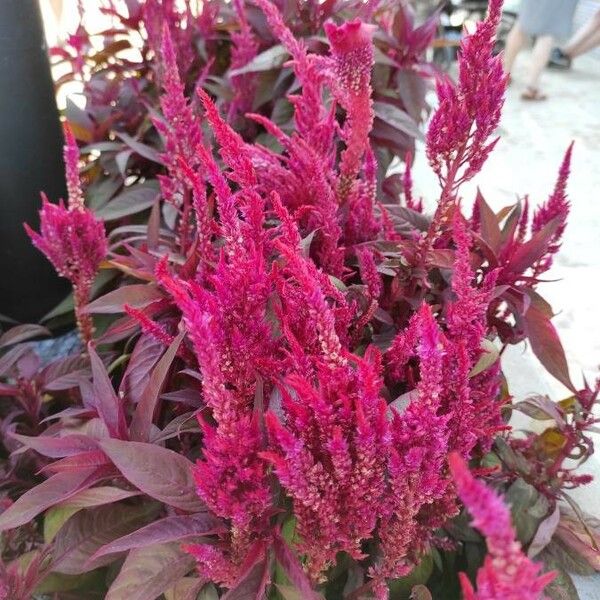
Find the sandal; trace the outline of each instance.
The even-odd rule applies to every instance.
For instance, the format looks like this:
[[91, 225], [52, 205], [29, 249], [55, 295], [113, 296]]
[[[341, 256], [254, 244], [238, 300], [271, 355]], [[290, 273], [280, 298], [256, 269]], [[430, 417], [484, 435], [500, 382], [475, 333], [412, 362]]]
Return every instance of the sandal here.
[[547, 96], [538, 89], [530, 86], [528, 86], [525, 91], [521, 95], [521, 99], [527, 101], [543, 101], [547, 99]]

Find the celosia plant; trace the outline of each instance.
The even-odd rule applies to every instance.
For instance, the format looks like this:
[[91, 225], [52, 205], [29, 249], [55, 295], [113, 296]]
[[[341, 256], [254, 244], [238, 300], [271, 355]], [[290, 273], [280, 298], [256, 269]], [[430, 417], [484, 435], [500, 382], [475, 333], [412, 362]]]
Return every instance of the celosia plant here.
[[89, 302], [91, 287], [101, 262], [106, 256], [108, 249], [104, 226], [84, 204], [83, 193], [80, 186], [78, 165], [79, 151], [70, 129], [66, 129], [66, 143], [64, 151], [68, 197], [68, 206], [64, 207], [62, 199], [58, 206], [51, 203], [42, 195], [43, 206], [40, 212], [41, 232], [36, 234], [27, 224], [25, 227], [34, 245], [45, 254], [60, 276], [67, 278], [72, 284], [74, 305], [77, 324], [82, 339], [86, 344], [93, 339], [93, 323], [90, 315], [84, 312], [85, 305]]
[[473, 517], [473, 524], [485, 537], [488, 550], [484, 565], [477, 574], [477, 589], [476, 593], [467, 577], [461, 573], [461, 583], [465, 600], [516, 600], [539, 599], [546, 585], [554, 578], [554, 573], [549, 573], [539, 576], [542, 564], [535, 564], [523, 553], [510, 520], [510, 513], [499, 497], [482, 483], [474, 479], [463, 460], [456, 454], [451, 454], [449, 460], [452, 474], [456, 483], [458, 494]]
[[[460, 513], [462, 500], [487, 540], [487, 556], [474, 587], [461, 575], [464, 598], [542, 598], [550, 569], [567, 578], [555, 559], [553, 534], [561, 519], [557, 500], [588, 480], [568, 467], [565, 459], [589, 456], [598, 388], [575, 389], [547, 305], [535, 288], [559, 247], [569, 207], [566, 195], [570, 148], [553, 194], [529, 224], [528, 210], [518, 205], [496, 216], [480, 195], [470, 218], [463, 215], [458, 186], [480, 170], [493, 145], [507, 81], [492, 50], [502, 3], [492, 0], [487, 18], [462, 42], [458, 84], [440, 83], [441, 101], [427, 134], [427, 153], [442, 185], [438, 208], [430, 220], [413, 194], [410, 169], [401, 176], [402, 195], [396, 193], [397, 178], [381, 179], [377, 135], [377, 64], [381, 34], [365, 21], [374, 16], [384, 31], [408, 34], [411, 25], [385, 4], [364, 3], [348, 22], [324, 21], [313, 6], [307, 23], [326, 32], [328, 52], [295, 36], [296, 23], [267, 0], [233, 4], [240, 27], [233, 34], [231, 93], [225, 100], [216, 93], [209, 57], [191, 87], [185, 78], [195, 59], [189, 39], [202, 30], [205, 44], [213, 43], [218, 4], [206, 3], [200, 16], [176, 12], [173, 1], [130, 3], [130, 27], [142, 27], [157, 61], [150, 67], [162, 92], [152, 126], [164, 142], [159, 153], [113, 128], [134, 151], [155, 162], [160, 188], [145, 180], [126, 199], [150, 209], [147, 222], [122, 222], [110, 231], [108, 252], [101, 225], [85, 205], [75, 170], [77, 156], [71, 139], [66, 146], [70, 208], [44, 203], [41, 234], [31, 235], [59, 271], [87, 292], [75, 304], [88, 352], [42, 363], [29, 340], [46, 331], [39, 326], [20, 326], [2, 336], [0, 346], [13, 346], [0, 358], [1, 394], [13, 401], [2, 413], [3, 446], [7, 451], [5, 489], [14, 499], [0, 515], [3, 549], [2, 584], [17, 600], [46, 591], [116, 599], [190, 598], [317, 599], [407, 598], [412, 592], [447, 599], [460, 598], [458, 571], [480, 566], [486, 549]], [[567, 402], [515, 403], [520, 410], [540, 409], [557, 423], [540, 435], [516, 436], [505, 423], [510, 401], [497, 347], [526, 338], [544, 365], [574, 393]], [[259, 84], [244, 67], [271, 34], [291, 61], [293, 121], [284, 125], [248, 101]], [[479, 466], [529, 519], [515, 530], [500, 499], [468, 474], [466, 461]], [[85, 305], [97, 268], [113, 272], [112, 289]], [[100, 216], [128, 216], [116, 198], [97, 211]], [[114, 159], [110, 145], [86, 166], [85, 174]], [[96, 235], [69, 236], [82, 217]], [[29, 549], [36, 558], [22, 571], [15, 562]], [[528, 561], [521, 548], [544, 559], [542, 566]]]

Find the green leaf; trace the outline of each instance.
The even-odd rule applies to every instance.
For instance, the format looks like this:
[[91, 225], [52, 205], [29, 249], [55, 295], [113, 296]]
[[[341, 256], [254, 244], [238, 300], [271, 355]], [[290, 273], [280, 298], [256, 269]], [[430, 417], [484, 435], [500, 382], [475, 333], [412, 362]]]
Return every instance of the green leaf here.
[[47, 510], [44, 516], [44, 523], [43, 527], [44, 533], [44, 541], [48, 544], [53, 541], [54, 538], [61, 528], [71, 516], [80, 510], [80, 509], [74, 506], [62, 505], [57, 505]]
[[35, 589], [35, 594], [56, 594], [60, 592], [66, 592], [78, 590], [81, 591], [79, 598], [88, 598], [86, 593], [94, 590], [101, 594], [105, 587], [105, 574], [99, 570], [76, 575], [70, 575], [59, 573], [50, 573]]
[[389, 581], [390, 600], [407, 600], [415, 586], [426, 583], [430, 576], [433, 570], [433, 559], [431, 555], [425, 555], [417, 566], [407, 576]]
[[529, 543], [533, 538], [542, 520], [545, 519], [549, 511], [549, 503], [545, 496], [541, 495], [533, 486], [527, 483], [523, 479], [517, 478], [506, 492], [505, 501], [510, 505], [513, 523], [517, 532], [519, 540], [524, 544]]
[[545, 588], [544, 592], [546, 596], [552, 600], [579, 600], [579, 596], [576, 588], [570, 576], [565, 568], [565, 561], [562, 555], [563, 551], [552, 543], [537, 556], [542, 560], [545, 567], [544, 571], [554, 571], [556, 575], [555, 579]]
[[483, 352], [478, 361], [469, 374], [469, 377], [473, 377], [481, 373], [493, 365], [499, 358], [499, 351], [492, 341], [485, 338], [481, 340], [481, 348]]

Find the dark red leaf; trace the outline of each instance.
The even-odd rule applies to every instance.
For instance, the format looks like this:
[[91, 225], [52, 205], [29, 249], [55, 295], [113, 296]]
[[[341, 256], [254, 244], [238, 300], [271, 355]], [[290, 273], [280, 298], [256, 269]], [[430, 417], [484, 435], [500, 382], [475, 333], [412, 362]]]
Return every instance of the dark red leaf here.
[[90, 467], [104, 467], [112, 465], [105, 453], [99, 450], [92, 450], [94, 451], [82, 452], [73, 456], [67, 457], [52, 463], [44, 467], [43, 471], [48, 471], [56, 473], [63, 472], [77, 472]]
[[24, 494], [13, 504], [0, 515], [0, 531], [4, 531], [24, 524], [30, 521], [36, 516], [48, 508], [71, 497], [80, 490], [90, 486], [94, 483], [95, 468], [88, 468], [75, 472], [61, 473], [54, 475], [42, 483], [33, 488]]
[[536, 306], [531, 304], [523, 316], [524, 327], [534, 353], [549, 373], [571, 390], [576, 391], [570, 379], [568, 365], [562, 344], [555, 328], [546, 314]]
[[24, 447], [32, 449], [44, 456], [55, 458], [60, 458], [68, 456], [72, 456], [87, 451], [94, 450], [98, 447], [95, 442], [87, 436], [76, 434], [59, 437], [41, 436], [27, 436], [14, 433], [8, 434], [22, 443]]
[[142, 441], [147, 441], [160, 395], [167, 376], [182, 340], [185, 335], [183, 330], [173, 341], [154, 369], [137, 405], [131, 422], [130, 433], [131, 439]]
[[119, 390], [120, 395], [126, 398], [130, 403], [134, 405], [138, 403], [150, 378], [151, 371], [164, 351], [164, 344], [152, 336], [148, 335], [142, 334], [136, 344], [121, 382]]
[[507, 271], [518, 274], [522, 274], [535, 263], [546, 254], [549, 245], [553, 236], [560, 225], [560, 219], [556, 218], [550, 222], [533, 236], [530, 240], [518, 247], [510, 259], [505, 268]]
[[151, 504], [133, 506], [121, 503], [117, 503], [79, 511], [68, 520], [60, 529], [55, 539], [53, 558], [53, 570], [61, 573], [72, 574], [79, 574], [111, 562], [114, 557], [105, 557], [97, 559], [91, 564], [87, 564], [90, 557], [102, 546], [117, 538], [121, 537], [147, 523], [156, 513], [158, 506]]
[[147, 306], [158, 300], [164, 299], [164, 295], [157, 286], [150, 284], [135, 284], [121, 287], [104, 295], [90, 303], [85, 307], [85, 311], [89, 313], [102, 314], [108, 314], [123, 313], [125, 304], [126, 305], [139, 309]]
[[94, 555], [91, 560], [109, 554], [153, 545], [181, 540], [193, 536], [202, 536], [216, 533], [224, 529], [222, 522], [208, 512], [191, 515], [182, 515], [167, 517], [160, 520], [102, 546]]
[[480, 217], [481, 237], [492, 250], [496, 255], [500, 247], [501, 239], [501, 233], [497, 217], [485, 200], [479, 189], [477, 191], [476, 201], [479, 211]]
[[51, 332], [45, 327], [35, 324], [24, 324], [22, 325], [18, 325], [5, 332], [0, 338], [0, 348], [1, 348], [41, 336], [50, 336]]
[[162, 544], [131, 551], [127, 557], [118, 576], [112, 584], [104, 600], [150, 600], [158, 597], [171, 588], [194, 567], [194, 559], [176, 544]]
[[270, 567], [269, 562], [265, 556], [264, 548], [258, 547], [249, 553], [250, 560], [248, 566], [235, 584], [222, 598], [222, 600], [264, 600], [266, 587], [270, 579]]
[[127, 480], [147, 495], [165, 503], [185, 511], [194, 513], [203, 511], [204, 506], [196, 494], [192, 471], [193, 464], [183, 456], [171, 450], [154, 445], [140, 442], [128, 442], [112, 439], [99, 442], [100, 446]]
[[124, 411], [122, 401], [117, 397], [104, 365], [96, 353], [92, 345], [89, 343], [88, 348], [91, 364], [93, 377], [93, 388], [95, 405], [99, 415], [105, 423], [110, 434], [116, 438], [123, 439], [127, 438], [127, 429]]

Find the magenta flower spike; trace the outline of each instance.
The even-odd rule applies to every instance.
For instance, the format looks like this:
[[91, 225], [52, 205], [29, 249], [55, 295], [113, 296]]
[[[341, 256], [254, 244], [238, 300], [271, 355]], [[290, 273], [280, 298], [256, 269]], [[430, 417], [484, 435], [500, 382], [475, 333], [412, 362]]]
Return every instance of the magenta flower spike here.
[[534, 266], [534, 274], [537, 276], [549, 270], [553, 261], [553, 255], [557, 253], [561, 245], [561, 240], [565, 230], [570, 209], [570, 203], [567, 196], [566, 188], [570, 173], [572, 154], [574, 142], [568, 147], [561, 165], [554, 190], [546, 202], [534, 211], [531, 228], [533, 233], [537, 233], [553, 221], [557, 220], [557, 227], [551, 238], [546, 254]]
[[346, 148], [342, 154], [340, 169], [340, 194], [343, 200], [348, 193], [360, 169], [362, 159], [368, 147], [368, 137], [372, 127], [374, 115], [372, 106], [370, 78], [374, 60], [372, 37], [374, 26], [363, 23], [358, 19], [338, 26], [330, 22], [325, 23], [325, 30], [331, 45], [331, 53], [333, 61], [333, 70], [337, 85], [334, 89], [337, 99], [346, 111], [347, 115], [344, 130]]
[[457, 187], [478, 173], [498, 140], [489, 141], [500, 120], [507, 80], [502, 67], [501, 57], [493, 54], [496, 30], [501, 16], [502, 0], [490, 0], [487, 18], [476, 26], [475, 32], [463, 38], [459, 54], [459, 80], [456, 86], [448, 80], [439, 80], [437, 86], [439, 106], [431, 120], [426, 139], [428, 160], [444, 189], [442, 201], [451, 199]]
[[461, 572], [461, 584], [465, 600], [543, 600], [543, 589], [554, 579], [555, 574], [551, 572], [540, 575], [542, 565], [532, 562], [523, 552], [511, 522], [510, 512], [497, 494], [472, 476], [464, 460], [454, 452], [448, 459], [452, 475], [456, 485], [458, 494], [473, 518], [473, 525], [485, 536], [488, 550], [483, 567], [477, 572], [477, 590], [475, 591], [467, 576]]
[[40, 211], [40, 233], [35, 232], [25, 223], [25, 228], [34, 245], [46, 256], [60, 276], [66, 278], [71, 282], [73, 289], [75, 316], [81, 338], [85, 345], [92, 340], [94, 330], [91, 315], [84, 312], [85, 305], [89, 302], [92, 283], [101, 263], [107, 255], [108, 249], [104, 225], [92, 212], [85, 207], [78, 172], [78, 161], [79, 151], [74, 137], [69, 128], [65, 128], [66, 143], [64, 149], [68, 194], [68, 209], [61, 200], [58, 204], [50, 203], [46, 196], [42, 193], [42, 207]]

